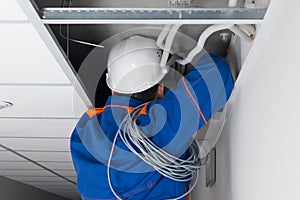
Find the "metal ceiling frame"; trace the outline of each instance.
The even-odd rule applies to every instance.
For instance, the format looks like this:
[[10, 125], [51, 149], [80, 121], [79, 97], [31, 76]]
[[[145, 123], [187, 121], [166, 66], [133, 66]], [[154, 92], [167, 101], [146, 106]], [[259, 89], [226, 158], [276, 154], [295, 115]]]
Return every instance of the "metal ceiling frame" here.
[[253, 8], [249, 9], [243, 8], [44, 8], [41, 12], [41, 19], [44, 24], [115, 24], [119, 23], [126, 24], [177, 24], [175, 23], [184, 24], [261, 24], [267, 9], [257, 8], [259, 9]]

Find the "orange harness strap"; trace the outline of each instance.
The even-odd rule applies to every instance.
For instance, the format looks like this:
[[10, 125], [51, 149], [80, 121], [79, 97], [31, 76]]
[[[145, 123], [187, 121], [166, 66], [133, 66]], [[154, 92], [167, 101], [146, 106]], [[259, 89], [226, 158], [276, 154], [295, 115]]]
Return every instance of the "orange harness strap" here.
[[[119, 105], [107, 105], [107, 106], [100, 108], [96, 108], [90, 109], [85, 113], [91, 118], [95, 116], [95, 115], [103, 113], [106, 108], [111, 107], [122, 108], [127, 110], [127, 112], [131, 112], [132, 111], [134, 107], [125, 106]], [[147, 105], [145, 105], [141, 110], [139, 113], [139, 115], [147, 115]]]
[[207, 124], [207, 121], [203, 113], [202, 112], [200, 107], [195, 99], [191, 93], [188, 87], [186, 82], [185, 81], [184, 77], [182, 77], [182, 81], [186, 90], [190, 97], [192, 101], [196, 107], [205, 124]]

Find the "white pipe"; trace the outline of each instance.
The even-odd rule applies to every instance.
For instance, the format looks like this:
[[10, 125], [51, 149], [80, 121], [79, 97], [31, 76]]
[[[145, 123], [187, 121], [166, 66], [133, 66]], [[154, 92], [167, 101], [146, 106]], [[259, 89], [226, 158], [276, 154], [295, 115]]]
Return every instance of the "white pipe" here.
[[161, 31], [158, 37], [156, 42], [157, 46], [161, 48], [161, 49], [165, 48], [163, 46], [163, 42], [165, 39], [172, 25], [170, 24], [168, 24], [164, 26]]
[[[166, 39], [165, 45], [163, 49], [164, 50], [162, 55], [161, 62], [161, 66], [164, 70], [165, 73], [169, 72], [168, 71], [168, 67], [166, 65], [170, 50], [172, 46], [173, 42], [174, 39], [178, 29], [180, 28], [182, 24], [176, 24], [172, 26], [172, 27], [169, 31], [168, 35]], [[161, 34], [163, 35], [166, 33]], [[164, 31], [163, 29], [162, 32]]]
[[214, 25], [210, 26], [206, 29], [203, 31], [198, 40], [198, 43], [194, 49], [192, 49], [186, 58], [182, 60], [177, 60], [177, 62], [183, 65], [185, 65], [193, 60], [194, 57], [202, 50], [207, 39], [211, 34], [215, 32], [220, 30], [232, 28], [231, 27], [235, 25], [231, 24], [225, 24], [223, 25]]
[[236, 7], [238, 0], [229, 0], [228, 3], [228, 7], [230, 7], [231, 8]]
[[256, 30], [254, 26], [253, 25], [245, 24], [240, 24], [242, 25], [237, 25], [238, 27], [244, 31], [247, 31], [248, 35], [251, 36], [255, 35]]
[[253, 40], [253, 38], [248, 35], [242, 30], [237, 26], [232, 26], [230, 29], [230, 30], [240, 37], [248, 42], [252, 42]]

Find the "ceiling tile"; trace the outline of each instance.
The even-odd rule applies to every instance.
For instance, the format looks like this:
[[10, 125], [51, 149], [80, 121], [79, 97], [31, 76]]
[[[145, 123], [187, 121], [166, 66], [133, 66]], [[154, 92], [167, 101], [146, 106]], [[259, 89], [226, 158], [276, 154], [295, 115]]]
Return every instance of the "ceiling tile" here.
[[31, 24], [0, 24], [0, 30], [1, 34], [0, 43], [1, 44], [0, 49], [1, 60], [0, 71], [1, 69], [0, 78], [0, 83], [10, 84], [23, 83], [34, 83], [51, 84], [56, 83], [65, 84], [70, 82], [53, 56], [36, 31]]
[[23, 158], [9, 151], [0, 151], [0, 161], [28, 161]]
[[25, 181], [27, 182], [22, 182], [33, 186], [39, 186], [41, 187], [46, 186], [44, 187], [51, 186], [62, 186], [71, 185], [69, 184], [73, 185], [74, 185], [74, 184], [67, 181], [50, 181], [46, 182], [42, 181], [39, 182], [35, 181], [36, 182], [32, 181]]
[[54, 181], [56, 182], [65, 181], [65, 180], [57, 176], [51, 175], [53, 176], [28, 176], [22, 175], [24, 176], [20, 175], [7, 175], [6, 177], [17, 181], [25, 183], [30, 182], [50, 182]]
[[55, 161], [68, 162], [72, 162], [71, 153], [69, 152], [22, 152], [23, 155], [38, 162], [46, 161], [50, 161], [55, 162]]
[[69, 139], [57, 139], [31, 138], [0, 138], [0, 144], [17, 151], [70, 151]]
[[76, 172], [72, 170], [73, 171], [67, 170], [52, 170], [59, 174], [65, 177], [76, 177]]
[[52, 190], [59, 191], [73, 191], [71, 192], [75, 191], [76, 193], [77, 189], [77, 186], [75, 184], [69, 183], [67, 185], [67, 183], [64, 185], [35, 185], [33, 186], [38, 187], [40, 188]]
[[12, 169], [40, 169], [42, 168], [30, 162], [0, 162], [0, 170], [10, 169], [14, 170]]
[[26, 20], [27, 18], [15, 0], [1, 0], [0, 13], [0, 23], [4, 20]]
[[77, 177], [66, 177], [67, 179], [76, 183], [77, 181]]
[[2, 94], [0, 101], [3, 100], [11, 102], [14, 104], [13, 107], [1, 110], [0, 111], [0, 117], [9, 117], [13, 118], [22, 117], [28, 118], [31, 117], [36, 118], [40, 117], [49, 118], [49, 117], [58, 118], [62, 117], [69, 118], [80, 117], [87, 109], [83, 102], [77, 93], [72, 86], [53, 86], [49, 87], [37, 86], [0, 86], [0, 94]]
[[16, 170], [6, 169], [4, 170], [0, 169], [0, 175], [3, 176], [9, 176], [11, 175], [16, 176], [20, 176], [24, 175], [29, 176], [53, 176], [53, 173], [50, 172], [46, 170], [40, 169], [29, 170], [19, 169], [21, 170], [17, 169]]
[[74, 168], [73, 163], [69, 162], [71, 163], [65, 163], [49, 162], [38, 162], [42, 165], [55, 171], [56, 170], [62, 170], [66, 169], [70, 170], [74, 170]]
[[66, 138], [70, 137], [73, 130], [78, 120], [79, 119], [0, 119], [0, 136], [9, 137], [61, 137]]

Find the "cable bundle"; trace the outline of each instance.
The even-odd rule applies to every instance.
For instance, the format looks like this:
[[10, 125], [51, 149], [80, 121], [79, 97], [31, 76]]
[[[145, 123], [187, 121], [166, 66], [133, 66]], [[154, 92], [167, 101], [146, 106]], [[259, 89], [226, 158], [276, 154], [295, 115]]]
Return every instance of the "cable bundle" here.
[[136, 121], [143, 106], [144, 106], [148, 103], [145, 103], [135, 108], [125, 116], [119, 127], [118, 131], [114, 139], [112, 148], [110, 156], [108, 163], [108, 179], [110, 187], [115, 196], [120, 199], [113, 189], [111, 184], [109, 170], [112, 157], [117, 137], [119, 136], [121, 139], [130, 150], [132, 152], [145, 162], [151, 166], [160, 173], [164, 176], [169, 178], [175, 181], [186, 182], [195, 179], [193, 184], [189, 191], [179, 197], [172, 199], [179, 199], [184, 197], [193, 190], [197, 182], [198, 178], [198, 171], [202, 165], [199, 156], [199, 150], [197, 140], [193, 140], [189, 148], [190, 156], [186, 159], [181, 159], [165, 151], [156, 145], [145, 135], [137, 124]]

